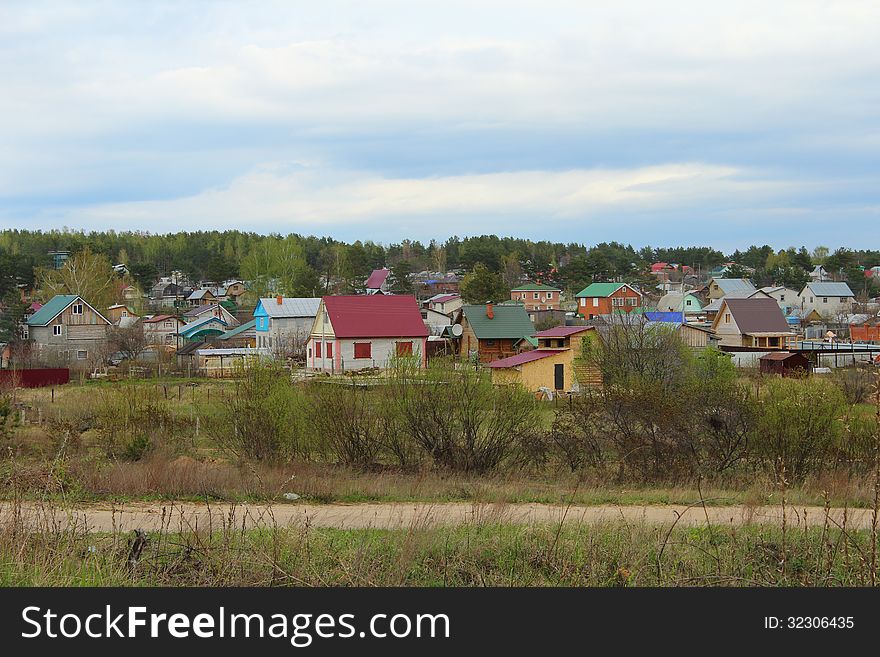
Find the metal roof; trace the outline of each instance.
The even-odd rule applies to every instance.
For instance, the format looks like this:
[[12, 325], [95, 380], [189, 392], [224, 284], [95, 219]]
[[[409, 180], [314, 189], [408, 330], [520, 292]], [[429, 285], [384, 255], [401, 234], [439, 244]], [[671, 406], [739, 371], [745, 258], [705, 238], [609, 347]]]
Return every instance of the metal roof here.
[[788, 324], [777, 302], [771, 298], [732, 298], [723, 300], [732, 315], [741, 333], [790, 333]]
[[368, 289], [379, 289], [385, 282], [390, 273], [390, 269], [385, 268], [373, 270], [366, 282], [365, 287]]
[[808, 287], [816, 296], [827, 297], [854, 297], [854, 294], [846, 282], [811, 282], [806, 284], [805, 291]]
[[506, 368], [515, 367], [530, 362], [539, 360], [568, 350], [562, 349], [536, 349], [488, 363], [488, 367], [495, 368]]
[[734, 279], [716, 278], [712, 281], [724, 292], [725, 296], [730, 296], [734, 294], [739, 294], [746, 297], [746, 293], [752, 293], [757, 290], [750, 280], [746, 279]]
[[233, 329], [225, 332], [217, 338], [220, 340], [227, 340], [240, 335], [248, 331], [255, 331], [256, 319], [254, 319], [244, 323]]
[[56, 295], [36, 312], [27, 320], [27, 324], [31, 326], [41, 326], [47, 324], [78, 298], [78, 295]]
[[559, 288], [540, 283], [528, 283], [514, 288], [510, 291], [561, 291], [561, 289]]
[[534, 333], [534, 327], [522, 304], [496, 304], [493, 308], [493, 318], [489, 319], [486, 312], [488, 307], [484, 304], [478, 305], [464, 305], [461, 310], [478, 339], [518, 339], [530, 336]]
[[422, 319], [420, 309], [414, 296], [406, 295], [349, 295], [347, 296], [326, 296], [323, 300], [334, 334], [339, 338], [424, 337], [430, 334]]
[[[280, 305], [275, 297], [260, 298], [258, 306], [264, 310], [267, 316], [274, 318], [305, 317], [314, 317], [317, 315], [321, 300], [320, 298], [305, 298], [283, 297]], [[257, 314], [256, 308], [253, 314]]]
[[92, 310], [102, 319], [108, 324], [112, 323], [92, 306], [78, 295], [73, 295], [57, 295], [54, 297], [28, 318], [26, 324], [30, 326], [45, 326], [78, 299]]
[[194, 333], [213, 321], [219, 322], [224, 326], [228, 325], [226, 321], [221, 318], [216, 317], [212, 315], [213, 316], [187, 324], [179, 331], [179, 335], [186, 336]]
[[538, 338], [543, 338], [566, 337], [582, 332], [595, 329], [595, 326], [585, 326], [560, 326], [535, 333], [534, 336]]
[[585, 297], [589, 298], [594, 297], [607, 297], [611, 295], [622, 287], [628, 285], [624, 283], [591, 283], [577, 294], [576, 297]]

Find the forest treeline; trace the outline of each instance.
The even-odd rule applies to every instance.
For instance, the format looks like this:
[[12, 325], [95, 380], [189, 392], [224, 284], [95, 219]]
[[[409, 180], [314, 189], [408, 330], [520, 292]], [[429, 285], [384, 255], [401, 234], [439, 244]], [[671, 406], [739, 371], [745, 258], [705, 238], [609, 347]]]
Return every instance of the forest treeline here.
[[830, 249], [826, 247], [776, 249], [766, 244], [727, 254], [710, 246], [636, 248], [614, 241], [593, 245], [532, 240], [491, 235], [456, 237], [427, 243], [406, 239], [389, 244], [358, 240], [349, 244], [329, 237], [272, 234], [266, 235], [235, 230], [183, 232], [164, 234], [128, 231], [7, 230], [0, 232], [0, 295], [17, 287], [35, 287], [41, 270], [52, 266], [51, 251], [63, 250], [75, 253], [87, 248], [115, 263], [124, 263], [141, 289], [148, 289], [158, 276], [181, 270], [194, 281], [221, 281], [237, 277], [257, 282], [272, 278], [290, 280], [289, 294], [340, 293], [358, 288], [372, 269], [388, 265], [400, 272], [471, 270], [479, 263], [508, 282], [526, 277], [553, 283], [574, 291], [594, 280], [651, 281], [647, 272], [650, 263], [661, 261], [686, 265], [703, 274], [723, 262], [735, 262], [754, 271], [747, 272], [758, 286], [775, 283], [798, 287], [815, 264], [822, 264], [834, 277], [850, 282], [855, 292], [871, 293], [862, 269], [880, 264], [880, 250]]

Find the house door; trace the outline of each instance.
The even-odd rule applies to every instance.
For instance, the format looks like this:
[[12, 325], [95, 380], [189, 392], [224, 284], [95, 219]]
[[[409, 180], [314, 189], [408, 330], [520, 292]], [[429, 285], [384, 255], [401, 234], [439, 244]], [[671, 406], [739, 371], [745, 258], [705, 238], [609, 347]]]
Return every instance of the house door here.
[[556, 390], [564, 390], [564, 364], [555, 364], [554, 367], [554, 386]]

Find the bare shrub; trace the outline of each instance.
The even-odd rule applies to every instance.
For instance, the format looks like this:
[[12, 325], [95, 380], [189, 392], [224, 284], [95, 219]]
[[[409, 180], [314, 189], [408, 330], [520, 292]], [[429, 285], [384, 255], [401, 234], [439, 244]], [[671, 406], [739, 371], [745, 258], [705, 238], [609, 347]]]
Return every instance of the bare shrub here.
[[294, 456], [311, 458], [314, 445], [305, 429], [306, 400], [301, 390], [292, 384], [287, 370], [272, 362], [256, 359], [240, 365], [231, 393], [217, 415], [207, 418], [210, 432], [220, 446], [237, 458], [276, 462], [288, 460]]
[[365, 388], [359, 389], [353, 385], [329, 382], [312, 384], [312, 416], [315, 429], [335, 460], [348, 465], [365, 466], [374, 462], [382, 447], [380, 415], [374, 404], [373, 396]]
[[847, 403], [853, 405], [867, 402], [878, 384], [876, 375], [871, 369], [863, 367], [848, 367], [835, 370], [833, 376], [833, 381], [840, 389]]
[[495, 469], [514, 452], [521, 441], [533, 433], [538, 424], [534, 397], [517, 386], [494, 386], [487, 373], [464, 367], [457, 368], [449, 361], [436, 361], [424, 371], [402, 359], [391, 368], [389, 380], [393, 397], [397, 402], [403, 425], [413, 441], [428, 454], [436, 465], [454, 471], [485, 473]]

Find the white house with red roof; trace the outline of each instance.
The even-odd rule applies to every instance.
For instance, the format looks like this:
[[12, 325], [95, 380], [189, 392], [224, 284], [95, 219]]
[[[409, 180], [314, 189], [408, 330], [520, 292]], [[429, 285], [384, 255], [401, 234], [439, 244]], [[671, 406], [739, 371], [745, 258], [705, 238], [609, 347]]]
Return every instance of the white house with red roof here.
[[163, 346], [171, 348], [179, 346], [178, 333], [186, 324], [177, 317], [169, 314], [157, 314], [143, 319], [142, 323], [146, 344], [153, 346]]
[[413, 295], [376, 295], [330, 296], [323, 297], [313, 324], [307, 347], [307, 366], [313, 369], [332, 373], [358, 370], [375, 367], [386, 368], [395, 357], [414, 356], [423, 367], [426, 363], [426, 345], [429, 332], [422, 317], [418, 303]]

